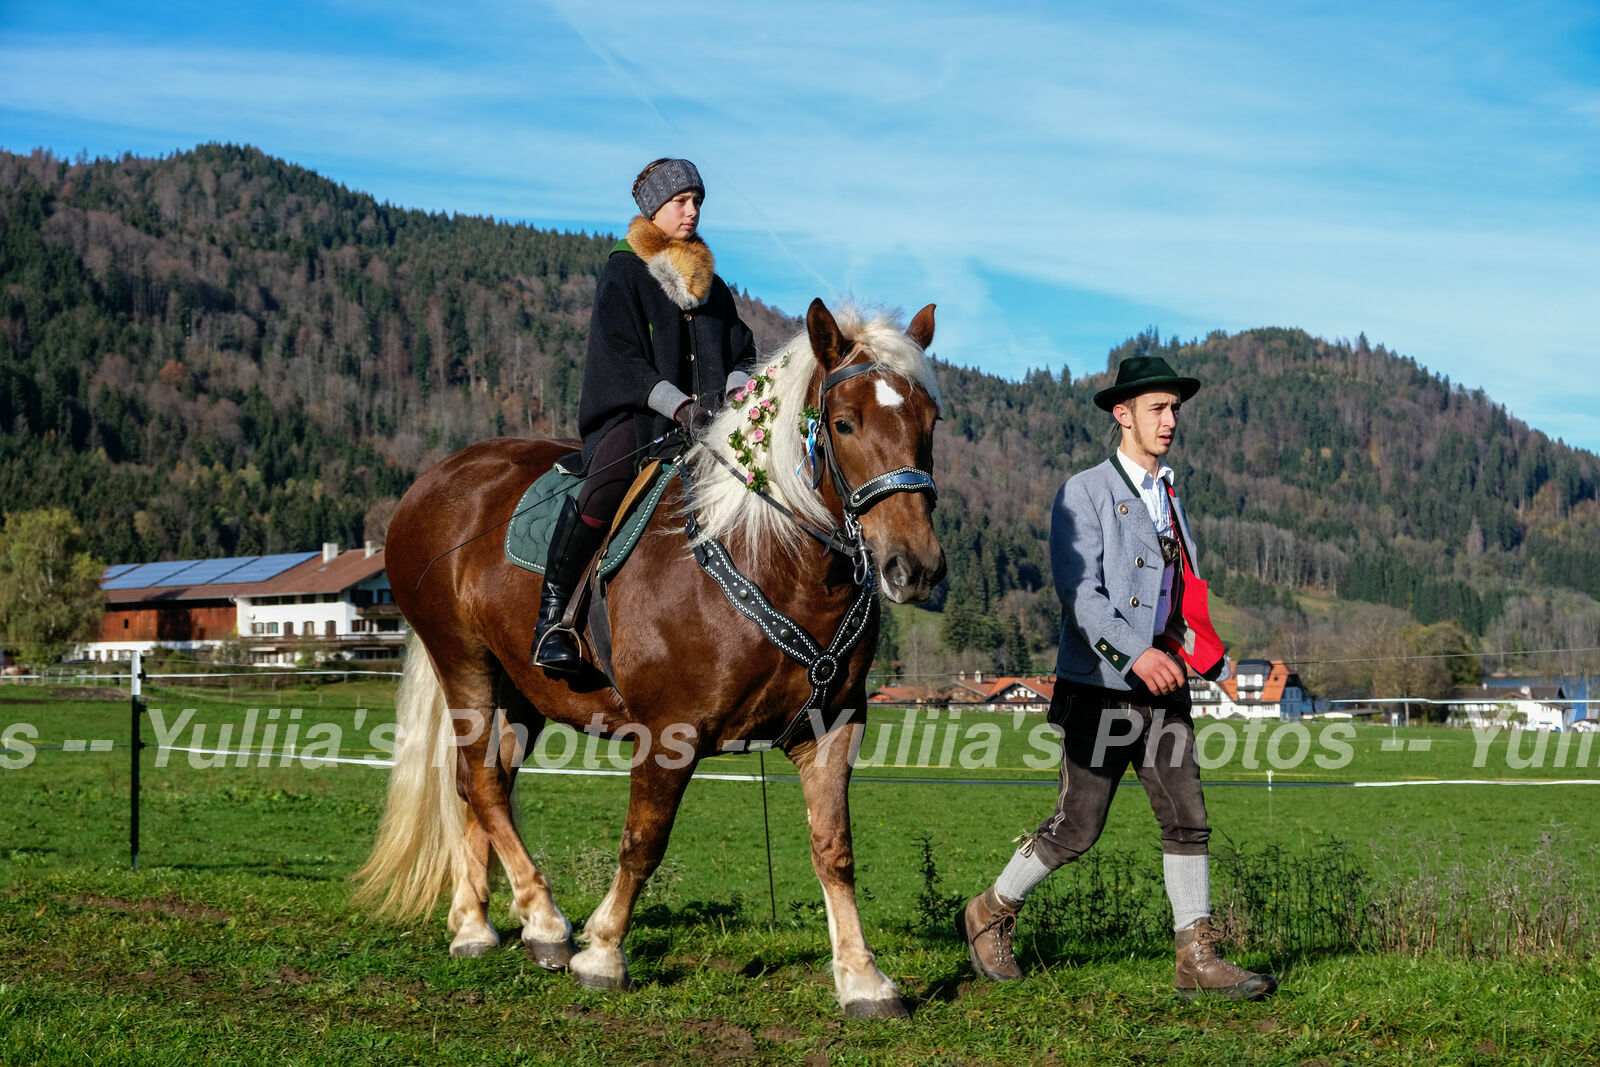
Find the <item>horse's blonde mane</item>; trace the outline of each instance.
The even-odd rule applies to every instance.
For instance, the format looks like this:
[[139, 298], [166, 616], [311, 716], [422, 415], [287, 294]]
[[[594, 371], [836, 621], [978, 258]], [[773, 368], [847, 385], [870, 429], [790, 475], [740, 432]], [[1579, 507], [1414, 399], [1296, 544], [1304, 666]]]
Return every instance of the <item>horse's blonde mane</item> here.
[[[729, 434], [747, 424], [747, 411], [728, 407], [716, 416], [689, 457], [694, 481], [694, 497], [702, 538], [739, 539], [759, 558], [772, 548], [793, 552], [808, 537], [798, 525], [759, 497], [709, 454], [712, 450], [739, 468], [728, 441]], [[774, 370], [771, 386], [763, 395], [775, 398], [778, 406], [764, 463], [769, 477], [767, 493], [817, 528], [828, 530], [834, 525], [818, 490], [811, 488], [809, 464], [800, 470], [805, 454], [805, 440], [800, 428], [804, 409], [815, 402], [813, 379], [819, 366], [806, 331], [802, 330], [774, 354], [763, 360], [757, 373]], [[888, 371], [925, 390], [938, 404], [940, 392], [931, 361], [893, 313], [881, 311], [869, 315], [847, 302], [832, 312], [845, 341], [856, 343], [868, 359], [881, 363]]]

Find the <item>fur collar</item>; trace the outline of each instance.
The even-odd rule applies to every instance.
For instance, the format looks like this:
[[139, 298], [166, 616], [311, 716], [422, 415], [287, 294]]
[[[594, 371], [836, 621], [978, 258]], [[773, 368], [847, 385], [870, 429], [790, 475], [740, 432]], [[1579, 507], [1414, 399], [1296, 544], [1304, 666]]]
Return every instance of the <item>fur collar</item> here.
[[709, 295], [714, 275], [714, 258], [707, 245], [697, 236], [686, 239], [669, 238], [653, 222], [640, 214], [631, 221], [626, 238], [629, 246], [646, 264], [652, 275], [675, 304], [686, 311], [701, 305]]

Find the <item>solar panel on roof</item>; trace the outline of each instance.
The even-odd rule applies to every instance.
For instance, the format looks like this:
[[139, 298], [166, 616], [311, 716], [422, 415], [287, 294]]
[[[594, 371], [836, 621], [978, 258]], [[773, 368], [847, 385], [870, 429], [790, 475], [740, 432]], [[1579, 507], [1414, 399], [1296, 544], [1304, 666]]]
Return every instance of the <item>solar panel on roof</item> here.
[[268, 555], [259, 557], [253, 562], [227, 575], [227, 583], [265, 581], [301, 563], [318, 556], [316, 552]]
[[166, 578], [199, 562], [195, 560], [155, 562], [138, 566], [102, 584], [102, 589], [128, 589], [152, 587]]
[[138, 564], [120, 564], [107, 566], [103, 574], [103, 581], [108, 580], [126, 572], [140, 565]]
[[200, 561], [185, 570], [178, 572], [152, 584], [158, 586], [174, 586], [206, 584], [220, 580], [225, 576], [260, 559], [259, 555], [246, 557], [216, 559]]

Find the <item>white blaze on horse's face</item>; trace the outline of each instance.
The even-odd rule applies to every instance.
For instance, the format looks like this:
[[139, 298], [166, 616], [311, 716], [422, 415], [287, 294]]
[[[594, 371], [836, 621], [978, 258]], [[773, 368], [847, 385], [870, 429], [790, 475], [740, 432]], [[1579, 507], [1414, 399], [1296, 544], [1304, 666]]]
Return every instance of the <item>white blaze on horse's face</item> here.
[[905, 397], [899, 392], [885, 379], [879, 378], [876, 383], [876, 399], [880, 406], [893, 407], [903, 404]]

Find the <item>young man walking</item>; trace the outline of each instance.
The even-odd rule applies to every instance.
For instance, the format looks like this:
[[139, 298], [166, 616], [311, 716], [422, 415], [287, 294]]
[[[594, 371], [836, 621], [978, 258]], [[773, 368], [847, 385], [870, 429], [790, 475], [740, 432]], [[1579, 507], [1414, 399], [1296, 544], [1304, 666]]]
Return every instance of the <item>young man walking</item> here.
[[1184, 656], [1205, 675], [1221, 679], [1230, 669], [1204, 609], [1203, 589], [1193, 571], [1194, 546], [1164, 458], [1171, 446], [1181, 407], [1202, 385], [1197, 379], [1179, 376], [1159, 357], [1140, 356], [1122, 361], [1115, 383], [1094, 398], [1121, 426], [1121, 445], [1112, 458], [1067, 480], [1055, 498], [1050, 543], [1054, 580], [1064, 608], [1051, 718], [1063, 731], [1059, 798], [1055, 810], [1020, 846], [993, 886], [972, 899], [956, 918], [976, 972], [999, 982], [1022, 976], [1011, 946], [1018, 911], [1029, 894], [1052, 870], [1085, 854], [1101, 833], [1116, 786], [1131, 763], [1160, 823], [1166, 889], [1173, 911], [1176, 949], [1175, 986], [1184, 997], [1207, 993], [1238, 999], [1266, 996], [1277, 988], [1273, 976], [1249, 972], [1221, 958], [1216, 949], [1219, 933], [1210, 922], [1208, 827], [1197, 762]]

